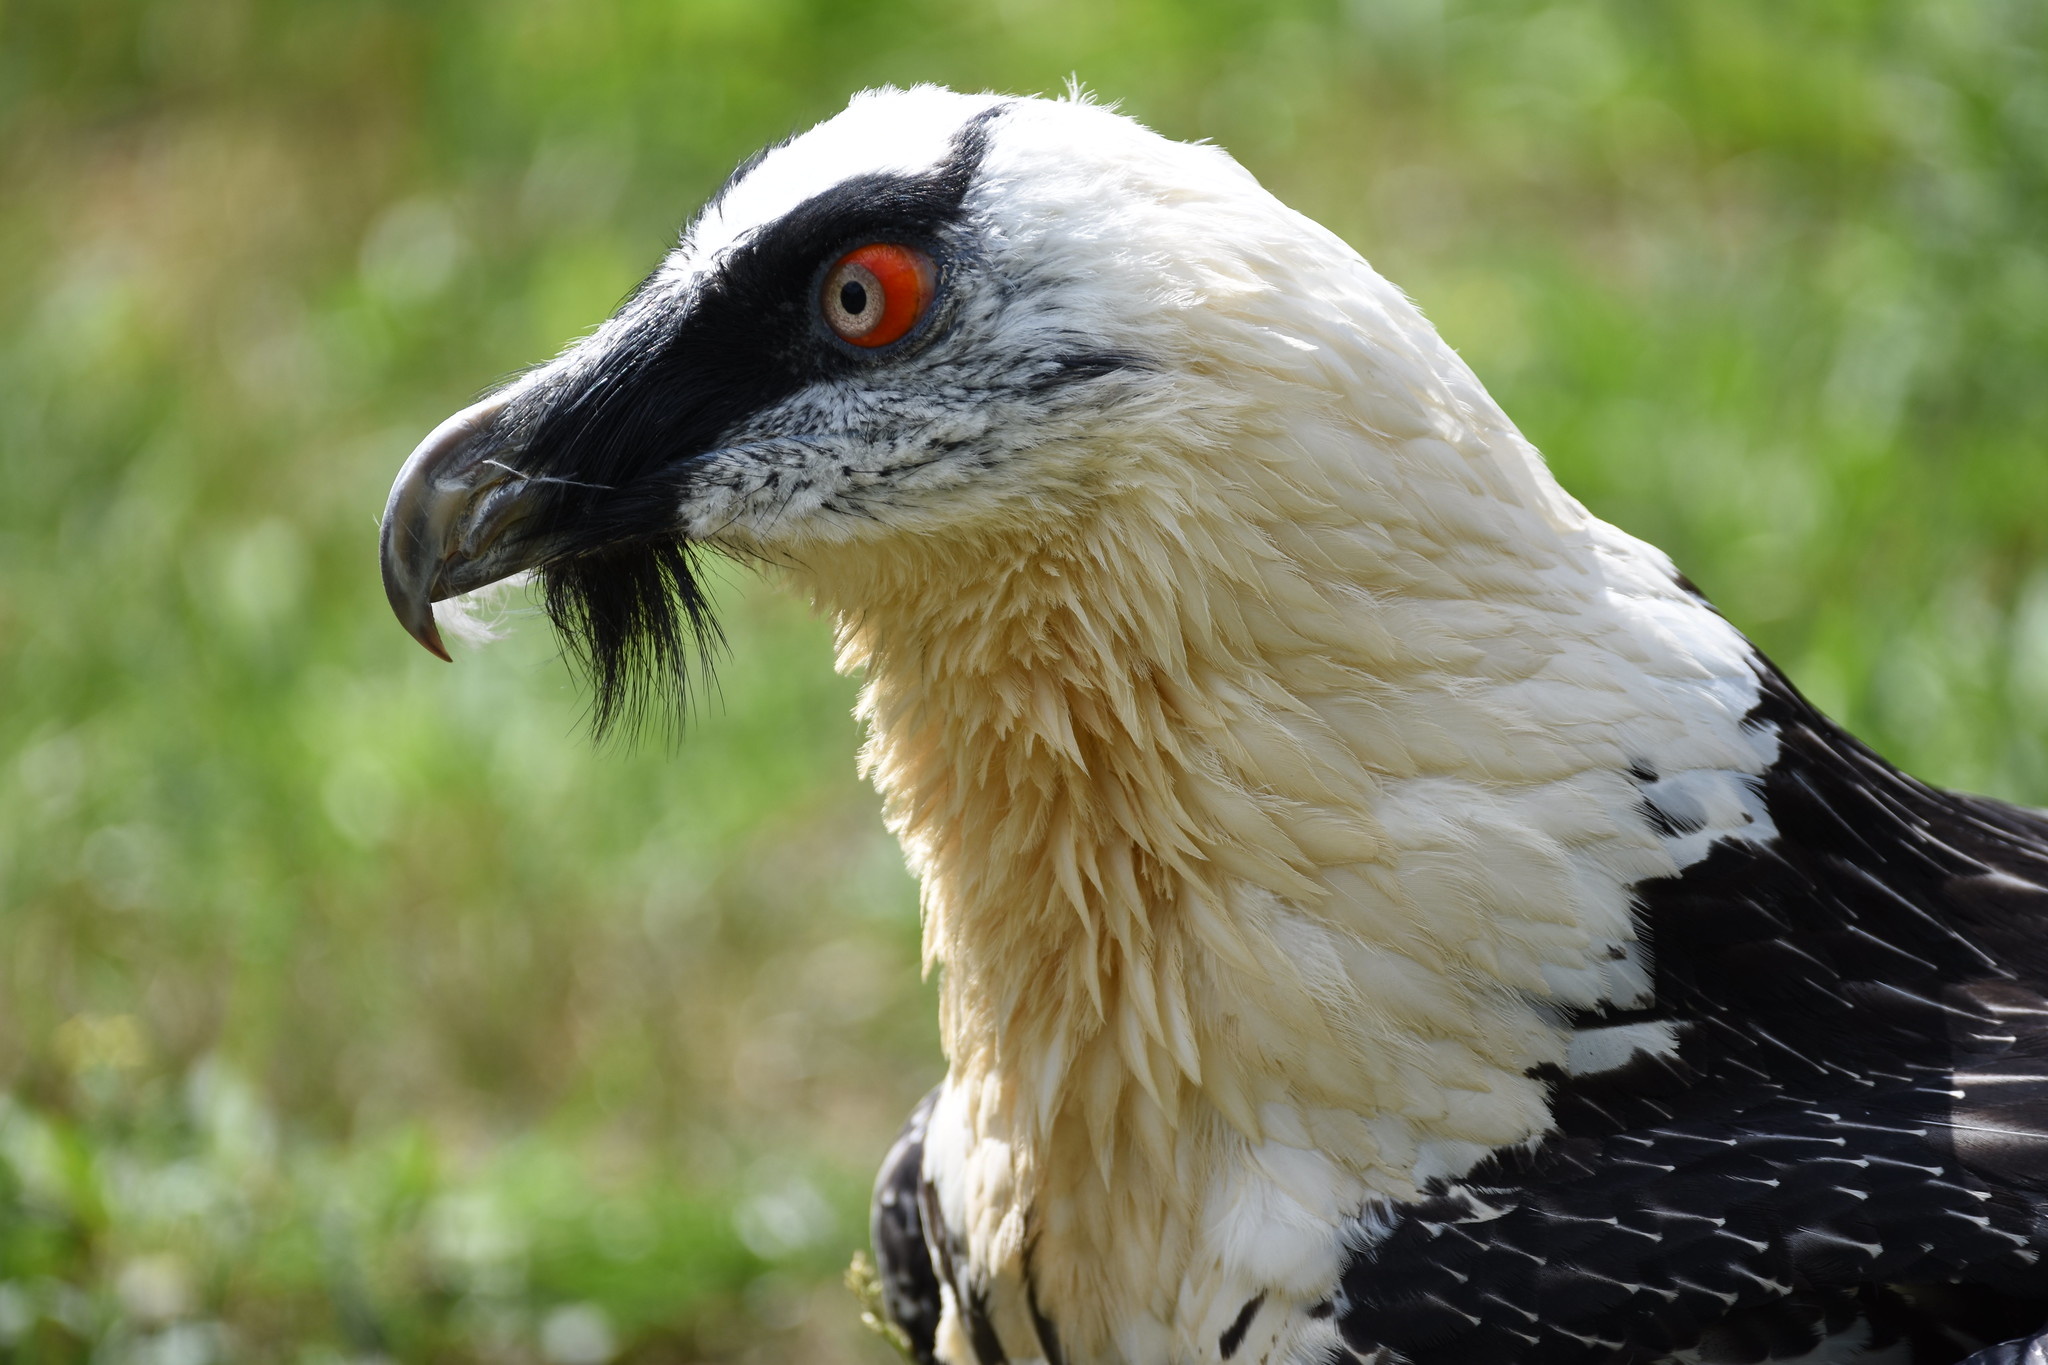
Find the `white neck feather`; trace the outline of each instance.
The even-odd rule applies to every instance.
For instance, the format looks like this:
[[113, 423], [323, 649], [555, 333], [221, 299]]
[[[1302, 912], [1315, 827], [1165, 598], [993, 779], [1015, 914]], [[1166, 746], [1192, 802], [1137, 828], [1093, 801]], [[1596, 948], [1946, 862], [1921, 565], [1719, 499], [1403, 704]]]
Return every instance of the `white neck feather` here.
[[1627, 888], [1684, 858], [1642, 818], [1631, 764], [1727, 776], [1713, 837], [1748, 819], [1742, 776], [1767, 764], [1774, 741], [1741, 725], [1756, 688], [1741, 638], [1674, 583], [1663, 557], [1592, 518], [1563, 494], [1481, 388], [1405, 302], [1350, 256], [1352, 302], [1312, 325], [1244, 327], [1219, 379], [1178, 379], [1193, 397], [1167, 433], [1069, 457], [1082, 470], [1055, 525], [991, 521], [962, 535], [815, 548], [801, 578], [838, 620], [842, 668], [865, 671], [866, 765], [923, 886], [927, 964], [942, 965], [942, 1032], [951, 1074], [931, 1160], [959, 1165], [954, 1198], [976, 1261], [996, 1273], [1030, 1255], [1039, 1291], [1069, 1305], [1119, 1300], [1119, 1320], [1063, 1322], [1063, 1331], [1131, 1334], [1133, 1296], [1169, 1323], [1188, 1297], [1237, 1283], [1321, 1293], [1344, 1218], [1545, 1130], [1546, 1099], [1530, 1068], [1567, 1062], [1561, 1008], [1641, 994]]

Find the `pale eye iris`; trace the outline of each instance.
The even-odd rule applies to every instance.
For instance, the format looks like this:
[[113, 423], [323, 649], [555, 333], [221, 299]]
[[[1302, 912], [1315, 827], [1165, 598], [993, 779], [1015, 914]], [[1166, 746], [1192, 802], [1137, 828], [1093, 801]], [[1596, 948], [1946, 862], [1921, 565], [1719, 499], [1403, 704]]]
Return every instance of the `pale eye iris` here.
[[842, 261], [827, 281], [822, 301], [827, 322], [841, 337], [858, 343], [873, 333], [885, 314], [888, 301], [882, 282], [871, 269], [858, 261]]

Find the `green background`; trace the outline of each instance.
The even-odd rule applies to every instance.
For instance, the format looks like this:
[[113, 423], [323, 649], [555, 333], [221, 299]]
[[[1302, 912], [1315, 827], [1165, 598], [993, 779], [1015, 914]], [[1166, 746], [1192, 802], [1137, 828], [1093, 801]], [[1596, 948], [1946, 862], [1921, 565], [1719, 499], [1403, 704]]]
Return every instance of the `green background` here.
[[1340, 231], [1415, 296], [1594, 510], [1663, 546], [1824, 705], [1914, 773], [2022, 800], [2048, 801], [2048, 10], [2034, 0], [1864, 4], [1844, 0], [1239, 2], [702, 0], [217, 0], [0, 4], [0, 1357], [33, 1361], [886, 1361], [837, 1278], [863, 1231], [867, 1180], [898, 1119], [938, 1074], [929, 991], [917, 981], [915, 892], [853, 768], [852, 682], [832, 675], [825, 624], [737, 569], [726, 573], [731, 659], [680, 743], [596, 749], [544, 623], [516, 607], [506, 642], [444, 667], [409, 642], [384, 607], [374, 566], [376, 519], [398, 461], [436, 420], [602, 318], [736, 160], [881, 81], [1056, 90], [1072, 73], [1168, 135], [1222, 142], [1281, 196]]

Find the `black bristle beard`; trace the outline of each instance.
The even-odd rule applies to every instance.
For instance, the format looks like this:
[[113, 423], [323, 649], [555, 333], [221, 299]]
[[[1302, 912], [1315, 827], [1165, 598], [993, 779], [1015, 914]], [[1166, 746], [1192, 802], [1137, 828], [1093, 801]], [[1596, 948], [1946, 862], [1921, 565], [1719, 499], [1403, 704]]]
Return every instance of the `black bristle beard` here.
[[618, 735], [630, 740], [642, 734], [650, 721], [671, 737], [680, 732], [694, 687], [708, 684], [724, 639], [703, 583], [699, 551], [688, 543], [668, 542], [621, 545], [556, 561], [540, 570], [544, 606], [571, 660], [592, 686], [591, 726], [598, 742]]

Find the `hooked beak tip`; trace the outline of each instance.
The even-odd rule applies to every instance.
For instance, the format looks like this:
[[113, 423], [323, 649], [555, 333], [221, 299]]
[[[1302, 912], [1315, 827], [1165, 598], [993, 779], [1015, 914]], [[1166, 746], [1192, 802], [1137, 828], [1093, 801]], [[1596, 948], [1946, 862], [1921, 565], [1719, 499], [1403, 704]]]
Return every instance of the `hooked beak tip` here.
[[431, 606], [428, 606], [422, 618], [416, 622], [403, 622], [410, 635], [431, 653], [444, 662], [453, 663], [452, 657], [443, 643]]
[[[479, 446], [507, 399], [502, 393], [471, 406], [443, 422], [413, 451], [394, 484], [380, 531], [380, 559], [387, 600], [400, 623], [418, 643], [443, 661], [452, 662], [434, 617], [433, 602], [501, 576], [511, 568], [491, 569], [463, 551], [478, 496], [477, 464], [486, 451]], [[500, 498], [491, 525], [499, 526], [518, 509], [518, 498]]]
[[401, 625], [419, 644], [444, 661], [452, 662], [439, 631], [433, 608], [434, 585], [427, 581], [412, 581], [416, 576], [405, 571], [412, 566], [393, 556], [387, 547], [382, 556], [383, 580], [388, 602]]

